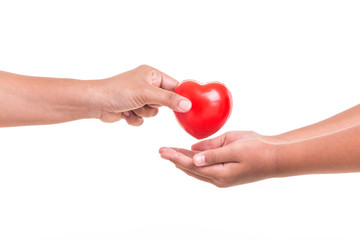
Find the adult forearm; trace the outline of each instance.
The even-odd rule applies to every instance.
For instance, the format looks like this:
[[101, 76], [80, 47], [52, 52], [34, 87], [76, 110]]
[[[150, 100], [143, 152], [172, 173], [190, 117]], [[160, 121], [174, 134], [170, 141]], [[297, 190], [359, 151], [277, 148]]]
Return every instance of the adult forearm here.
[[360, 105], [357, 105], [349, 109], [334, 116], [314, 124], [301, 128], [288, 132], [276, 136], [276, 137], [283, 140], [291, 142], [292, 141], [297, 141], [320, 136], [324, 135], [349, 128], [360, 124]]
[[306, 174], [329, 173], [333, 173], [356, 172], [360, 171], [360, 126], [350, 128], [315, 138], [305, 140], [291, 143], [278, 145], [278, 152], [276, 162], [276, 175], [280, 177]]
[[91, 98], [92, 92], [92, 81], [85, 81], [70, 79], [61, 79], [38, 77], [33, 77], [20, 75], [4, 72], [0, 72], [0, 127], [10, 126], [48, 124], [58, 123], [80, 119], [96, 117], [98, 113]]
[[104, 122], [114, 122], [124, 119], [129, 125], [138, 126], [143, 123], [143, 118], [154, 117], [158, 112], [158, 107], [164, 106], [168, 107], [177, 112], [188, 112], [191, 108], [191, 102], [187, 99], [173, 92], [178, 85], [178, 81], [158, 70], [152, 67], [146, 65], [142, 65], [134, 69], [105, 79], [81, 81], [83, 80], [23, 76], [0, 71], [0, 127], [9, 126], [31, 125], [40, 124], [50, 124], [63, 122], [86, 118], [97, 118]]

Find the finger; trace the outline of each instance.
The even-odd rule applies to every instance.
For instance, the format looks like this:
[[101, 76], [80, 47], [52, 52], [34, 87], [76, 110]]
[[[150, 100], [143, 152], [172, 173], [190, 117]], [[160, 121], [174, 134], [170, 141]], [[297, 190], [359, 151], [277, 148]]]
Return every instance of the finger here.
[[167, 90], [172, 91], [176, 90], [175, 89], [179, 84], [179, 82], [173, 78], [164, 73], [162, 73], [162, 78], [161, 85], [160, 87]]
[[214, 165], [222, 163], [233, 162], [237, 162], [233, 155], [233, 149], [227, 146], [223, 147], [222, 147], [215, 149], [214, 149], [199, 153], [193, 156], [193, 162], [195, 166], [201, 167]]
[[154, 68], [148, 73], [147, 78], [148, 80], [153, 86], [162, 88], [166, 90], [172, 91], [176, 90], [175, 89], [179, 84], [179, 82], [173, 78], [166, 74]]
[[193, 145], [192, 145], [191, 149], [194, 150], [203, 151], [213, 149], [215, 149], [223, 146], [225, 142], [226, 137], [226, 133], [217, 137], [199, 142]]
[[194, 167], [193, 163], [192, 162], [192, 158], [181, 153], [171, 148], [166, 148], [166, 147], [164, 148], [160, 148], [159, 152], [162, 158], [172, 161], [174, 164], [179, 165], [186, 168], [186, 169], [190, 169]]
[[157, 104], [149, 104], [147, 105], [153, 108], [158, 108], [162, 106], [158, 104]]
[[132, 110], [137, 116], [142, 117], [152, 117], [157, 115], [158, 111], [158, 109], [156, 108], [154, 108], [146, 105], [142, 107], [134, 110]]
[[186, 156], [190, 157], [191, 158], [197, 153], [199, 152], [197, 151], [193, 151], [185, 149], [180, 148], [176, 148], [172, 147], [170, 148], [185, 155]]
[[188, 112], [191, 108], [191, 102], [187, 99], [173, 92], [177, 86], [178, 86], [179, 82], [164, 73], [163, 73], [156, 69], [152, 68], [148, 73], [146, 77], [147, 81], [151, 84], [153, 88], [149, 90], [147, 94], [146, 94], [148, 98], [146, 102], [150, 105], [157, 105], [166, 106], [170, 108], [175, 111], [182, 112]]
[[175, 93], [170, 91], [159, 88], [152, 86], [148, 91], [146, 94], [146, 103], [150, 105], [155, 104], [162, 105], [160, 106], [165, 106], [175, 111], [180, 112], [186, 112], [190, 110], [191, 108], [191, 104], [190, 100]]
[[208, 182], [209, 183], [214, 184], [214, 181], [212, 179], [205, 177], [199, 175], [185, 169], [178, 165], [176, 165], [176, 167], [188, 175], [202, 181]]
[[134, 126], [138, 126], [142, 125], [143, 121], [144, 121], [142, 117], [137, 116], [136, 114], [131, 111], [127, 111], [129, 112], [125, 112], [124, 115], [125, 117], [124, 118], [127, 122], [130, 125]]
[[159, 149], [159, 151], [162, 158], [169, 160], [172, 162], [176, 165], [180, 166], [185, 169], [193, 172], [204, 177], [212, 178], [212, 176], [217, 176], [218, 172], [222, 170], [222, 164], [218, 165], [214, 165], [203, 167], [198, 167], [193, 164], [193, 159], [171, 148], [164, 147]]

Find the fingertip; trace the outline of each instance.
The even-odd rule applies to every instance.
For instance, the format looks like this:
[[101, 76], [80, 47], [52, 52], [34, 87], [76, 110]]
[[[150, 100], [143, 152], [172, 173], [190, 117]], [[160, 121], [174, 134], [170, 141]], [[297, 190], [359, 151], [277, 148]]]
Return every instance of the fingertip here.
[[204, 141], [205, 143], [209, 140], [206, 140], [199, 142], [192, 145], [191, 148], [193, 150], [202, 151], [207, 149], [204, 147]]
[[204, 166], [206, 163], [205, 159], [205, 155], [202, 153], [194, 155], [193, 160], [194, 165], [199, 166]]
[[172, 149], [167, 147], [163, 147], [159, 149], [160, 156], [164, 159], [171, 160], [172, 157], [175, 151]]
[[178, 110], [181, 112], [187, 112], [191, 110], [192, 106], [192, 105], [191, 101], [185, 98], [182, 98], [178, 104]]
[[191, 147], [191, 150], [199, 150], [197, 149], [198, 143], [195, 143], [197, 144], [193, 144]]
[[154, 117], [158, 114], [159, 110], [158, 108], [154, 108], [153, 113], [152, 111], [152, 116], [150, 117]]
[[159, 150], [160, 155], [161, 154], [165, 151], [166, 151], [166, 147], [161, 147]]

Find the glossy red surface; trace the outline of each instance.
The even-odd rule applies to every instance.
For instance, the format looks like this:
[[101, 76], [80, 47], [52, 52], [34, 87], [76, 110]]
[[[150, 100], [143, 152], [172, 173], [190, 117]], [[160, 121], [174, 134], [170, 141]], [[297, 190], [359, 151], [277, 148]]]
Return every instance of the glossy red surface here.
[[222, 83], [214, 82], [203, 85], [191, 80], [186, 80], [178, 86], [175, 90], [176, 93], [189, 99], [192, 103], [192, 107], [190, 111], [186, 113], [175, 112], [175, 116], [180, 124], [189, 134], [198, 139], [202, 139], [210, 136], [215, 133], [225, 124], [231, 113], [232, 105], [232, 99], [230, 91]]

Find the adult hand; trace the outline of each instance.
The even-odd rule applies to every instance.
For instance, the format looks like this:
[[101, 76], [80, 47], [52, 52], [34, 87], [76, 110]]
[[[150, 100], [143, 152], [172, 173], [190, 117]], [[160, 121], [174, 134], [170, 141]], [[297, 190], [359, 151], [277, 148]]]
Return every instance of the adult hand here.
[[[276, 169], [275, 159], [276, 153], [276, 144], [265, 140], [265, 137], [254, 132], [230, 132], [216, 138], [200, 142], [192, 146], [192, 150], [173, 148], [168, 148], [164, 147], [159, 150], [162, 158], [172, 161], [178, 168], [194, 178], [213, 184], [219, 187], [228, 187], [241, 184], [248, 183], [268, 178], [273, 177]], [[274, 143], [279, 140], [274, 139]]]
[[191, 102], [185, 98], [174, 93], [173, 90], [179, 85], [177, 81], [165, 74], [149, 66], [143, 65], [135, 69], [106, 79], [96, 80], [82, 80], [62, 78], [37, 77], [21, 75], [0, 71], [0, 98], [7, 101], [0, 101], [1, 114], [0, 115], [0, 127], [50, 124], [59, 123], [82, 119], [97, 118], [105, 122], [114, 122], [124, 118], [130, 125], [141, 125], [143, 121], [143, 117], [151, 117], [156, 115], [158, 111], [157, 107], [162, 106], [166, 106], [176, 111], [185, 112], [191, 109]]
[[175, 111], [184, 112], [191, 110], [191, 102], [187, 99], [172, 92], [180, 84], [176, 80], [154, 68], [146, 65], [143, 65], [129, 71], [100, 81], [93, 81], [93, 89], [95, 97], [95, 104], [100, 109], [98, 118], [105, 122], [114, 122], [124, 118], [129, 124], [137, 126], [143, 124], [143, 117], [154, 117], [158, 112], [158, 107], [165, 106], [170, 108]]

